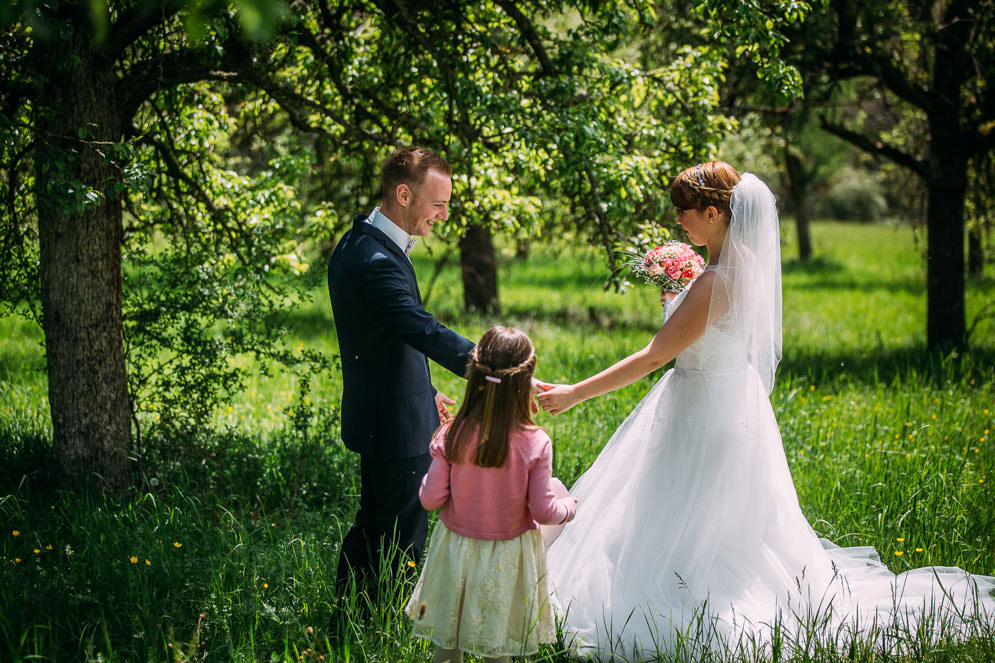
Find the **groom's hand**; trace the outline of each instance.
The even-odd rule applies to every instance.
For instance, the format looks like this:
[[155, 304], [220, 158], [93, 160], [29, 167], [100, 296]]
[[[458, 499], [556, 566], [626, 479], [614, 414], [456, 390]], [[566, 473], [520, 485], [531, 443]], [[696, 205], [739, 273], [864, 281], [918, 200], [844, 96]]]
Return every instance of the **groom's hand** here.
[[435, 401], [441, 425], [452, 420], [453, 416], [448, 407], [450, 405], [454, 405], [455, 401], [441, 392], [437, 391], [435, 395]]

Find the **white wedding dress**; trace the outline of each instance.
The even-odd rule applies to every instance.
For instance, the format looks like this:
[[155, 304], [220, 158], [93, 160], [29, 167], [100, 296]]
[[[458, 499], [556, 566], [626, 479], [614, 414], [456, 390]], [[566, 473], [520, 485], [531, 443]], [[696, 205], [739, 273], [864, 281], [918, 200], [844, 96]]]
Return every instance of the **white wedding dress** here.
[[[577, 654], [603, 661], [642, 661], [703, 648], [719, 655], [770, 649], [775, 641], [793, 643], [808, 637], [887, 638], [886, 627], [928, 620], [937, 637], [945, 628], [969, 632], [978, 613], [995, 616], [995, 578], [966, 575], [961, 569], [930, 567], [895, 575], [881, 563], [873, 547], [839, 548], [817, 536], [800, 509], [769, 397], [780, 346], [779, 251], [763, 244], [775, 238], [748, 241], [748, 260], [778, 261], [777, 270], [751, 285], [777, 289], [776, 301], [761, 304], [727, 281], [728, 306], [684, 352], [620, 426], [589, 469], [569, 491], [579, 500], [577, 515], [547, 551], [554, 600], [568, 646]], [[748, 174], [743, 177], [764, 206], [774, 201], [763, 184]], [[770, 307], [760, 325], [740, 311]], [[736, 186], [730, 235], [736, 221]], [[681, 305], [683, 293], [671, 306]]]

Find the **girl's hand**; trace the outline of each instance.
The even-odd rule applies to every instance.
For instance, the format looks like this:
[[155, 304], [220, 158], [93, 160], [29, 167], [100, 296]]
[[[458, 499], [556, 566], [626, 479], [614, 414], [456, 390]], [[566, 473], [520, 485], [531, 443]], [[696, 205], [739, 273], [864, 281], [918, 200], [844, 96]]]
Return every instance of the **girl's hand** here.
[[530, 410], [533, 415], [539, 413], [539, 407], [538, 402], [535, 396], [552, 388], [552, 386], [539, 380], [532, 376], [531, 381], [531, 392], [533, 397], [530, 400]]
[[554, 415], [558, 414], [567, 410], [579, 403], [581, 399], [576, 394], [575, 385], [557, 385], [541, 384], [539, 388], [544, 391], [536, 397], [543, 409]]
[[565, 522], [566, 523], [571, 522], [575, 518], [578, 501], [575, 497], [566, 497], [561, 499], [568, 507], [570, 509], [570, 513]]

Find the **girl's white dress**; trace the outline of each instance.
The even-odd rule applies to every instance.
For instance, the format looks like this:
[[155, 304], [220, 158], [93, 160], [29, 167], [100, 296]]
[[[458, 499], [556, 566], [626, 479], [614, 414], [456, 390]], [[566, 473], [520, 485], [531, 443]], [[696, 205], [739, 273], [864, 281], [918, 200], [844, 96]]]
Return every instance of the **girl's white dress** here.
[[[818, 537], [801, 511], [768, 395], [779, 348], [773, 351], [774, 361], [756, 361], [764, 348], [754, 342], [764, 331], [747, 318], [727, 314], [716, 317], [622, 423], [593, 464], [569, 491], [578, 499], [577, 515], [547, 551], [554, 603], [569, 647], [598, 660], [640, 661], [699, 648], [718, 654], [772, 648], [779, 642], [789, 645], [810, 636], [835, 639], [876, 637], [889, 648], [887, 627], [896, 623], [923, 624], [937, 636], [944, 630], [965, 633], [978, 624], [973, 617], [986, 613], [995, 620], [995, 578], [970, 576], [958, 568], [922, 568], [895, 575], [882, 563], [873, 547], [840, 548]], [[774, 336], [780, 340], [778, 309]], [[754, 248], [742, 254], [755, 261]], [[744, 335], [744, 319], [754, 326]]]
[[518, 656], [537, 653], [540, 643], [556, 642], [556, 634], [553, 613], [550, 604], [545, 550], [540, 530], [531, 530], [511, 540], [487, 540], [465, 537], [449, 531], [440, 519], [435, 524], [423, 571], [405, 611], [413, 622], [413, 633], [447, 649], [457, 649], [485, 657]]

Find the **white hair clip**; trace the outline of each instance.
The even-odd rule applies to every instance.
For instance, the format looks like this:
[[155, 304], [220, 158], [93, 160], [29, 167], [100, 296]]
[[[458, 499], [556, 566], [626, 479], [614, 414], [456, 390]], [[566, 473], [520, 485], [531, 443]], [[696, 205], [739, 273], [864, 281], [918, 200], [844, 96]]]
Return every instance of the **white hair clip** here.
[[485, 375], [485, 380], [495, 383], [500, 384], [503, 380], [499, 377], [494, 376], [490, 375]]

